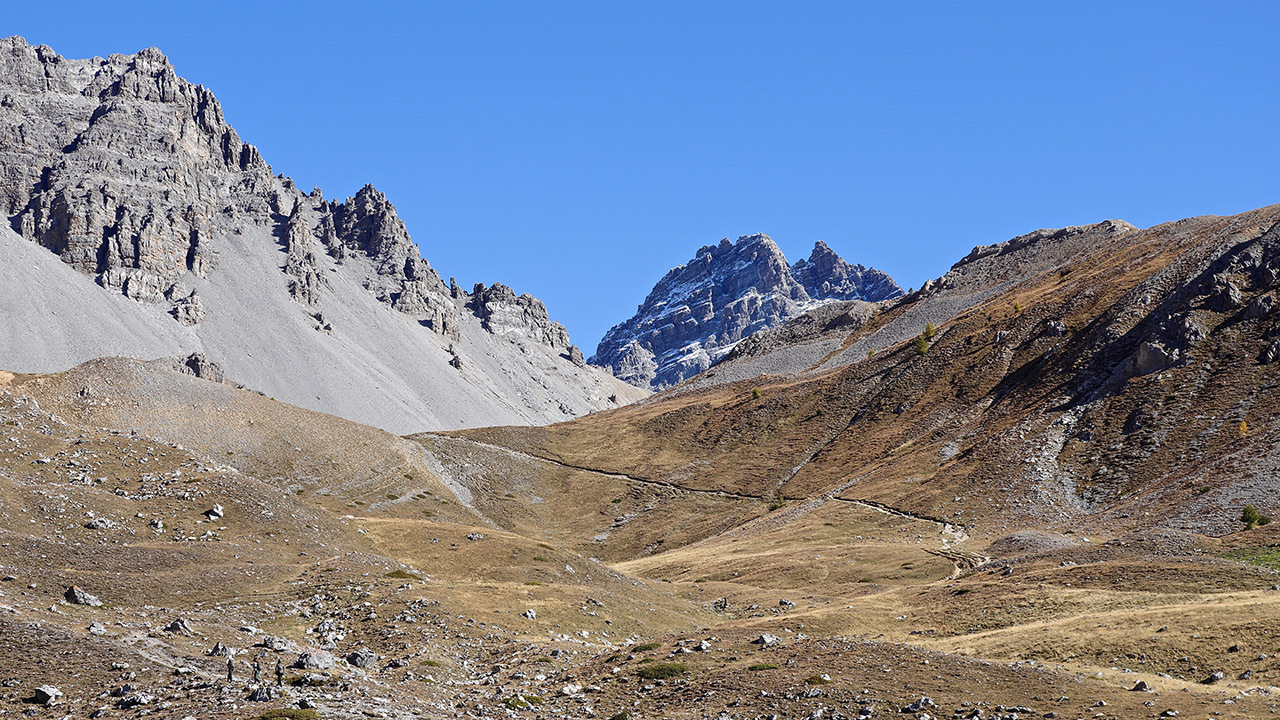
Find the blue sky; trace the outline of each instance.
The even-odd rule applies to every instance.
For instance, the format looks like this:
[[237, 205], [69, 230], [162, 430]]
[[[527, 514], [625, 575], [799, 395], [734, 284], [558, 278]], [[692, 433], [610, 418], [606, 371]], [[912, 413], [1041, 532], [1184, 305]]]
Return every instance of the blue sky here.
[[759, 231], [770, 234], [794, 262], [822, 239], [848, 259], [888, 270], [905, 288], [941, 274], [974, 245], [998, 242], [1033, 229], [1123, 218], [1142, 227], [1198, 214], [1229, 214], [1280, 201], [1280, 54], [1274, 50], [1280, 3], [1017, 2], [999, 3], [512, 2], [335, 3], [25, 3], [6, 6], [0, 29], [77, 58], [160, 46], [185, 78], [214, 89], [233, 125], [279, 172], [343, 198], [369, 181], [388, 193], [426, 257], [444, 275], [465, 284], [499, 280], [541, 298], [589, 355], [607, 327], [628, 317], [658, 278], [706, 243]]

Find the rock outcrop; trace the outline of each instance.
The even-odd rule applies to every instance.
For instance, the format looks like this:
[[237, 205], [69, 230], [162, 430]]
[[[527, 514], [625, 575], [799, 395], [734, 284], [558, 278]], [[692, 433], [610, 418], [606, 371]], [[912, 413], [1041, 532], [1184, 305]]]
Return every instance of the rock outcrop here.
[[571, 345], [568, 333], [562, 324], [551, 320], [543, 303], [527, 293], [517, 297], [512, 289], [498, 282], [487, 287], [482, 283], [476, 283], [470, 298], [470, 308], [481, 321], [484, 328], [495, 335], [518, 334], [556, 349], [568, 351]]
[[617, 377], [639, 387], [659, 389], [673, 385], [706, 370], [748, 335], [778, 325], [824, 303], [842, 300], [878, 301], [901, 296], [902, 290], [883, 272], [848, 263], [819, 241], [810, 258], [790, 266], [780, 249], [768, 235], [757, 234], [700, 248], [691, 261], [670, 271], [657, 284], [632, 318], [610, 329], [600, 343], [591, 362], [608, 368]]
[[896, 298], [905, 294], [887, 273], [873, 268], [867, 268], [860, 264], [849, 264], [822, 241], [818, 241], [809, 258], [800, 260], [791, 266], [792, 275], [813, 299], [860, 300], [875, 302]]
[[229, 229], [229, 218], [254, 206], [256, 196], [272, 182], [271, 171], [256, 150], [242, 142], [224, 118], [219, 103], [208, 90], [179, 79], [161, 51], [151, 48], [130, 56], [112, 55], [106, 59], [66, 60], [45, 46], [33, 47], [16, 37], [0, 41], [0, 205], [16, 231], [59, 255], [69, 265], [133, 299], [161, 303], [185, 273], [205, 278], [219, 262], [212, 237]]

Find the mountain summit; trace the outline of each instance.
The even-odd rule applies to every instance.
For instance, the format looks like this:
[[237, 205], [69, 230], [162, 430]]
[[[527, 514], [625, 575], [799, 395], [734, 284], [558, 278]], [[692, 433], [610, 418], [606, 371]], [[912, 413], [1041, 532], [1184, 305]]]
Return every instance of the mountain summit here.
[[809, 258], [791, 266], [775, 242], [768, 235], [756, 234], [701, 247], [690, 261], [669, 271], [656, 285], [632, 318], [609, 329], [590, 362], [609, 368], [619, 378], [638, 387], [663, 389], [700, 373], [729, 352], [737, 342], [757, 331], [771, 328], [827, 302], [841, 300], [881, 301], [902, 296], [902, 289], [884, 272], [849, 263], [820, 241]]
[[8, 221], [0, 230], [0, 365], [14, 371], [55, 372], [98, 356], [123, 355], [146, 359], [200, 354], [240, 382], [289, 402], [399, 432], [424, 429], [562, 420], [638, 397], [634, 390], [587, 364], [539, 300], [497, 284], [468, 292], [442, 278], [424, 258], [386, 195], [369, 185], [343, 201], [301, 191], [286, 175], [276, 175], [255, 147], [240, 140], [211, 91], [182, 79], [159, 49], [85, 60], [64, 59], [51, 49], [14, 37], [0, 40], [0, 208]]
[[887, 273], [873, 268], [867, 268], [860, 264], [850, 264], [821, 241], [817, 241], [809, 258], [800, 260], [790, 267], [792, 275], [805, 289], [811, 298], [822, 300], [863, 300], [872, 302], [899, 297], [903, 294], [902, 290]]

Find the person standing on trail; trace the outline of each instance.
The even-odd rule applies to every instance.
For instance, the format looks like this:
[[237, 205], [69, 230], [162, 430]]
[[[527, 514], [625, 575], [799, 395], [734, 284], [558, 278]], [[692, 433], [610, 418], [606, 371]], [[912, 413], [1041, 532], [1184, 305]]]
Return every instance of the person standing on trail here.
[[275, 667], [276, 687], [283, 687], [283, 678], [284, 672], [282, 662], [278, 657]]
[[255, 656], [251, 664], [253, 672], [252, 681], [255, 685], [259, 683], [260, 679], [261, 664], [259, 657]]
[[234, 664], [234, 651], [228, 651], [226, 666], [227, 668], [227, 681], [229, 684], [233, 682]]

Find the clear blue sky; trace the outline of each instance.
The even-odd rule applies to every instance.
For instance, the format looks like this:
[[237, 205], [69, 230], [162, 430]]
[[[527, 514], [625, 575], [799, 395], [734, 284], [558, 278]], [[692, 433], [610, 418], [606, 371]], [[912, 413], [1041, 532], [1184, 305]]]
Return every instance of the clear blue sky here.
[[337, 3], [9, 3], [0, 19], [0, 31], [50, 45], [66, 57], [86, 57], [159, 46], [187, 79], [213, 88], [242, 137], [258, 146], [276, 171], [344, 198], [369, 181], [389, 194], [430, 263], [461, 283], [501, 281], [540, 297], [589, 355], [605, 329], [629, 316], [659, 276], [704, 244], [757, 231], [770, 234], [794, 262], [822, 239], [849, 260], [883, 268], [906, 288], [940, 274], [970, 249], [1035, 229], [1119, 218], [1144, 226], [1198, 214], [1228, 214], [1280, 201], [1280, 54], [1276, 50], [1280, 3], [1076, 2], [961, 3], [511, 2]]

